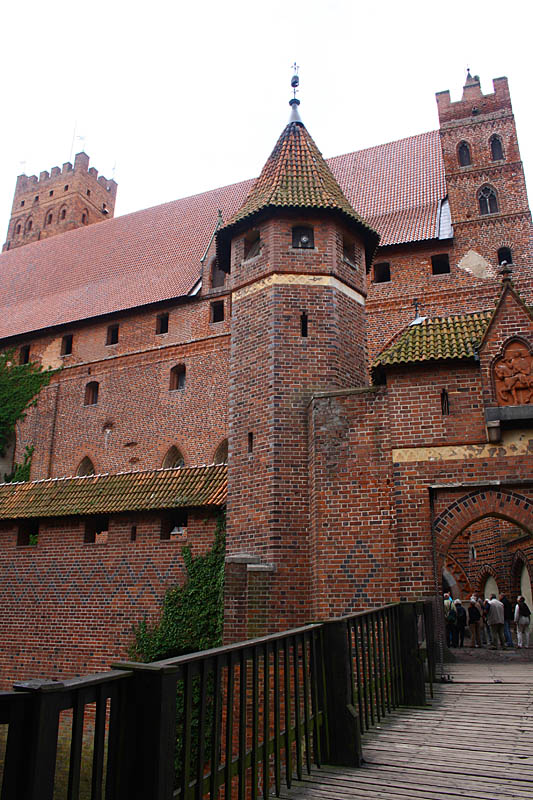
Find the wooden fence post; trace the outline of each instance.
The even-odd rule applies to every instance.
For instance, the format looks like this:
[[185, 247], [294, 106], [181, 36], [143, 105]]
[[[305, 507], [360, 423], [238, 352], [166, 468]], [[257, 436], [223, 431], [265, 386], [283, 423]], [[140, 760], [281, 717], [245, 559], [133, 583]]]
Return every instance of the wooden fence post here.
[[327, 723], [329, 734], [327, 746], [328, 757], [323, 759], [332, 765], [345, 766], [360, 766], [363, 760], [362, 756], [361, 737], [358, 714], [353, 704], [353, 666], [350, 662], [350, 653], [348, 641], [348, 624], [342, 620], [332, 620], [323, 624], [323, 654], [326, 684], [326, 697]]
[[417, 614], [415, 603], [401, 603], [399, 607], [399, 638], [402, 673], [403, 695], [403, 704], [417, 706], [425, 705], [425, 683], [423, 662], [419, 652]]

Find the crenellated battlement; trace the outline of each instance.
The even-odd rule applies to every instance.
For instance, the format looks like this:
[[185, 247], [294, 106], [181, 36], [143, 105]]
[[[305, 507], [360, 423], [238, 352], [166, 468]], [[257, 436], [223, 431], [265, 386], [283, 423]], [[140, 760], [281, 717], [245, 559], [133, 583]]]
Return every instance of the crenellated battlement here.
[[482, 94], [479, 76], [472, 76], [468, 73], [461, 100], [452, 102], [449, 89], [436, 94], [440, 125], [467, 118], [473, 118], [505, 110], [512, 111], [512, 108], [507, 77], [493, 78], [494, 93]]
[[118, 185], [114, 180], [98, 174], [98, 170], [90, 165], [90, 158], [84, 151], [76, 154], [73, 165], [70, 161], [64, 163], [61, 167], [55, 166], [36, 175], [21, 175], [17, 177], [10, 222], [4, 250], [17, 247], [79, 227], [95, 223], [113, 217]]

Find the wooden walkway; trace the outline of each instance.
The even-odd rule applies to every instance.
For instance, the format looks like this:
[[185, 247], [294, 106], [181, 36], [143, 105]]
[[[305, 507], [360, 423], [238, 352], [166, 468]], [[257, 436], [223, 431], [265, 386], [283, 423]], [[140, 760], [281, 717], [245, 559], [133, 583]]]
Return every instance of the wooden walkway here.
[[533, 663], [497, 663], [450, 664], [453, 683], [436, 685], [434, 700], [429, 708], [404, 709], [392, 714], [363, 738], [364, 766], [358, 769], [327, 767], [316, 771], [301, 782], [295, 781], [290, 791], [285, 790], [280, 797], [295, 800], [340, 800], [354, 798], [369, 800], [515, 800], [533, 800]]

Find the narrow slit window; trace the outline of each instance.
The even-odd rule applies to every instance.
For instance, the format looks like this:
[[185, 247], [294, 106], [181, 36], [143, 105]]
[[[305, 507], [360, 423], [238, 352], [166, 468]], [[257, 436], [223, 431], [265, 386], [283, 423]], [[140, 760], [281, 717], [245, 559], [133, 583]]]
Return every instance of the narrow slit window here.
[[27, 231], [30, 232], [32, 230], [33, 224], [32, 220], [29, 220], [27, 224]]
[[168, 333], [169, 325], [169, 313], [163, 313], [156, 316], [156, 334], [159, 335]]
[[47, 214], [46, 223], [47, 226], [52, 224], [53, 217], [52, 213]]
[[253, 451], [254, 439], [253, 432], [249, 432], [248, 435], [248, 453], [252, 453]]
[[107, 330], [106, 342], [106, 346], [117, 344], [119, 340], [119, 324], [114, 325], [110, 325]]
[[25, 345], [20, 348], [19, 358], [20, 364], [28, 364], [30, 360], [30, 345]]
[[181, 364], [172, 368], [170, 374], [170, 382], [169, 387], [170, 391], [184, 390], [186, 383], [186, 370], [185, 365]]
[[449, 395], [446, 389], [444, 387], [441, 392], [441, 412], [443, 416], [448, 416], [450, 413]]
[[450, 267], [449, 258], [448, 254], [439, 254], [431, 257], [432, 269], [432, 275], [438, 275], [450, 273]]
[[99, 384], [95, 381], [91, 381], [86, 385], [85, 389], [85, 393], [84, 406], [92, 406], [98, 403], [99, 388]]
[[211, 322], [214, 323], [222, 322], [224, 319], [224, 301], [217, 301], [212, 303], [211, 304]]
[[68, 334], [62, 337], [61, 348], [61, 355], [68, 355], [72, 354], [73, 338], [73, 334]]
[[136, 525], [132, 525], [130, 531], [130, 541], [134, 542], [137, 538], [137, 527]]
[[383, 283], [391, 281], [391, 277], [390, 262], [382, 262], [374, 265], [374, 283]]
[[21, 231], [21, 225], [19, 222], [16, 226], [16, 234], [19, 235]]
[[300, 329], [301, 337], [306, 338], [308, 337], [308, 316], [305, 311], [301, 313], [300, 320]]
[[49, 195], [51, 198], [54, 194], [54, 191], [52, 190], [49, 191]]

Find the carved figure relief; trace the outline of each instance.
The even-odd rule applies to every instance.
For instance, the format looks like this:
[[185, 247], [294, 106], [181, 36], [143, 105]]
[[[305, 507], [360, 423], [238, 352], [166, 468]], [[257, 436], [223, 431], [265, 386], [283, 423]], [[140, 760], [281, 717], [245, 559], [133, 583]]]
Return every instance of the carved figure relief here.
[[520, 405], [533, 403], [533, 357], [525, 343], [518, 341], [513, 341], [506, 346], [501, 356], [494, 362], [493, 371], [493, 377], [497, 400], [500, 405]]

